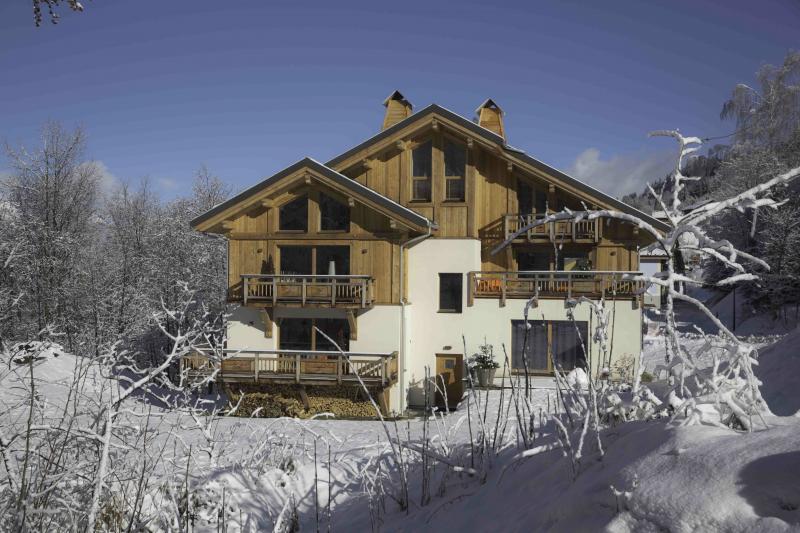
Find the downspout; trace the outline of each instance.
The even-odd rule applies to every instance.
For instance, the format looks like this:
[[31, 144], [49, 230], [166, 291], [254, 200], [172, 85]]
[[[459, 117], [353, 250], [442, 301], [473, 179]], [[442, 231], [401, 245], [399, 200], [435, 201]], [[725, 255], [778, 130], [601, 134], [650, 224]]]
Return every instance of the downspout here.
[[400, 244], [400, 267], [399, 274], [401, 287], [400, 302], [401, 306], [400, 339], [398, 370], [398, 378], [399, 400], [398, 406], [402, 407], [401, 412], [405, 410], [405, 400], [404, 381], [406, 350], [407, 343], [406, 340], [406, 290], [404, 272], [405, 260], [404, 251], [409, 247], [428, 238], [432, 235], [433, 224], [428, 220], [426, 233], [408, 240]]

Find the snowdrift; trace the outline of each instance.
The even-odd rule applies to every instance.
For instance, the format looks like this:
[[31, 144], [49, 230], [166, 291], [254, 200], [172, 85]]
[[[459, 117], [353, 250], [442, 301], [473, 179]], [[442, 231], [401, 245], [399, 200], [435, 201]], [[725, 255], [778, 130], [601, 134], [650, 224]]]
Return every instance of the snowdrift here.
[[762, 350], [759, 356], [759, 363], [754, 370], [758, 378], [762, 381], [761, 392], [770, 409], [774, 414], [784, 416], [796, 415], [800, 410], [800, 389], [798, 385], [800, 378], [800, 329], [796, 329], [774, 344]]

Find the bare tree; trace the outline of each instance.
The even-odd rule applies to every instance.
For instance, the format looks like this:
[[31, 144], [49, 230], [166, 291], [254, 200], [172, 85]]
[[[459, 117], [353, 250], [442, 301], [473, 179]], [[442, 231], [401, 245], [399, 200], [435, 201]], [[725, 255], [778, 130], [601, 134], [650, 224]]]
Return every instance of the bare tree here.
[[61, 6], [62, 3], [66, 3], [72, 11], [82, 12], [84, 8], [80, 1], [76, 0], [32, 0], [33, 6], [34, 21], [37, 27], [39, 27], [43, 21], [44, 18], [42, 10], [42, 6], [46, 6], [50, 19], [53, 24], [57, 24], [60, 18], [60, 17], [56, 10]]

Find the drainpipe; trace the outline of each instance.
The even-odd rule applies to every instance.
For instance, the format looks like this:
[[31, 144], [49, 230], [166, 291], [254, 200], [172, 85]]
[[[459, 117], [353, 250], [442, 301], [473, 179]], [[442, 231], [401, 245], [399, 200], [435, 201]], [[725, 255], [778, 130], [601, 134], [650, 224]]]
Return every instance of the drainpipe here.
[[406, 348], [407, 344], [406, 339], [406, 307], [407, 303], [404, 288], [404, 272], [405, 260], [404, 251], [409, 247], [430, 237], [433, 229], [433, 224], [428, 220], [426, 234], [421, 235], [408, 240], [400, 245], [400, 268], [399, 272], [401, 287], [400, 301], [401, 307], [400, 342], [399, 353], [398, 370], [399, 406], [405, 407], [404, 375], [405, 369]]

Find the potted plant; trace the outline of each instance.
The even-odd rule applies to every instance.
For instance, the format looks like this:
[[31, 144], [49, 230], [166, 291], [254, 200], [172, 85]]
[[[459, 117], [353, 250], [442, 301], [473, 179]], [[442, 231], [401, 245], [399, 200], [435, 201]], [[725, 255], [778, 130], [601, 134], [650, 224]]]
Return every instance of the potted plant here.
[[469, 358], [469, 363], [470, 371], [474, 379], [476, 376], [479, 386], [486, 387], [494, 383], [494, 379], [496, 370], [500, 365], [494, 360], [493, 351], [493, 346], [489, 344], [485, 343], [479, 346], [479, 351]]

